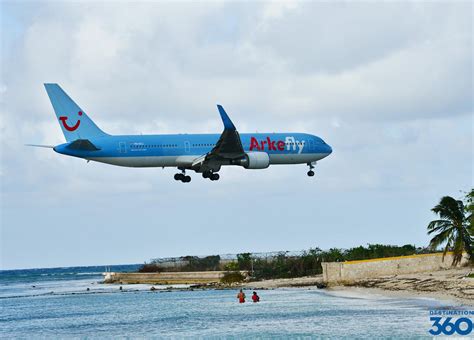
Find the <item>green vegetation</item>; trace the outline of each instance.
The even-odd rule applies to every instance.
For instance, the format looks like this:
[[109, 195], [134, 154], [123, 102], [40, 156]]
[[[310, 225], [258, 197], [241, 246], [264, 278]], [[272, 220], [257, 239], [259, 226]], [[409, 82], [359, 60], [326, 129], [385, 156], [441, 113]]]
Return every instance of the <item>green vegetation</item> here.
[[411, 245], [406, 245], [401, 247], [397, 246], [375, 244], [364, 247], [357, 247], [345, 250], [343, 249], [333, 248], [328, 251], [323, 251], [318, 248], [310, 249], [297, 256], [288, 255], [285, 251], [269, 258], [253, 257], [251, 253], [237, 254], [237, 260], [226, 265], [225, 270], [233, 271], [240, 270], [245, 270], [249, 271], [253, 279], [289, 278], [321, 274], [322, 272], [321, 262], [336, 262], [398, 256], [426, 253], [427, 249], [417, 248]]
[[306, 251], [300, 256], [287, 256], [286, 253], [281, 253], [269, 260], [267, 259], [254, 259], [252, 278], [258, 280], [262, 279], [285, 278], [298, 277], [303, 276], [314, 275], [322, 273], [321, 263], [323, 259], [321, 256], [322, 252], [318, 248]]
[[284, 253], [280, 253], [270, 261], [261, 259], [254, 259], [253, 268], [253, 279], [287, 278], [314, 275], [322, 273], [321, 262], [337, 262], [387, 257], [409, 255], [420, 253], [425, 253], [426, 249], [417, 248], [411, 245], [406, 245], [401, 247], [388, 245], [373, 244], [366, 247], [357, 247], [345, 250], [336, 248], [333, 248], [328, 251], [323, 251], [318, 248], [311, 249], [298, 256], [288, 256]]
[[439, 203], [431, 210], [435, 213], [439, 215], [440, 219], [432, 221], [427, 225], [428, 234], [435, 234], [430, 243], [430, 247], [435, 250], [444, 244], [444, 255], [448, 251], [453, 251], [453, 265], [457, 264], [461, 261], [463, 252], [467, 252], [472, 262], [473, 258], [473, 244], [474, 240], [473, 217], [473, 209], [474, 189], [465, 197], [466, 205], [462, 200], [457, 200], [449, 196], [442, 197]]
[[242, 270], [251, 270], [252, 262], [252, 258], [251, 253], [239, 253], [241, 254], [237, 254], [237, 259], [238, 267]]
[[388, 257], [403, 256], [411, 255], [415, 254], [428, 253], [427, 249], [421, 248], [417, 248], [412, 245], [396, 246], [376, 244], [373, 245], [369, 244], [367, 248], [361, 246], [352, 248], [344, 252], [343, 255], [345, 261], [358, 260], [378, 258]]
[[474, 278], [474, 273], [472, 273], [467, 276], [467, 277], [472, 278]]
[[[466, 212], [469, 225], [469, 232], [472, 238], [474, 235], [474, 189], [470, 189], [472, 190], [467, 194], [465, 198], [466, 202], [465, 207]], [[474, 256], [471, 256], [471, 261], [474, 261]]]
[[235, 273], [240, 275], [240, 271], [248, 271], [253, 279], [288, 278], [322, 274], [321, 262], [337, 262], [409, 255], [429, 252], [423, 248], [417, 248], [412, 245], [399, 246], [375, 244], [370, 244], [366, 247], [361, 246], [347, 249], [332, 248], [325, 252], [319, 248], [310, 249], [297, 255], [290, 255], [286, 252], [281, 252], [267, 257], [257, 256], [251, 253], [245, 253], [237, 254], [236, 260], [228, 263], [222, 268], [219, 256], [209, 256], [202, 258], [192, 256], [188, 256], [179, 258], [181, 265], [172, 267], [160, 266], [160, 262], [154, 262], [142, 266], [138, 272], [181, 271], [201, 271], [226, 270], [230, 281], [240, 279]]
[[146, 263], [139, 268], [138, 271], [144, 273], [160, 272], [167, 271], [165, 272], [188, 271], [216, 271], [221, 270], [221, 266], [220, 261], [221, 259], [219, 255], [213, 255], [201, 258], [197, 256], [187, 256], [181, 257], [176, 259], [177, 265], [175, 266], [162, 266], [158, 260], [154, 260], [148, 264]]
[[149, 264], [145, 263], [138, 269], [138, 272], [143, 273], [148, 273], [159, 272], [163, 271], [162, 268], [158, 267], [157, 265], [153, 263]]
[[180, 268], [180, 271], [213, 271], [220, 270], [220, 259], [221, 259], [219, 255], [214, 255], [208, 256], [202, 258], [195, 256], [187, 256], [180, 258], [183, 260], [189, 263]]
[[228, 272], [224, 273], [223, 277], [221, 278], [221, 282], [225, 284], [229, 284], [243, 282], [245, 278], [244, 274], [243, 276], [239, 271], [231, 271], [233, 272]]

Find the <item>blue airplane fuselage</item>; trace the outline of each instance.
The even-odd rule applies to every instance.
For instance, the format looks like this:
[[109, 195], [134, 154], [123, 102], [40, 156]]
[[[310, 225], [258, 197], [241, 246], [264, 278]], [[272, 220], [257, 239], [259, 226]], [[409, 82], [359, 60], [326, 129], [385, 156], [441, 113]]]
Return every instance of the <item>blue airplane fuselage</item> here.
[[[183, 161], [204, 155], [211, 151], [219, 139], [220, 134], [169, 134], [165, 135], [121, 135], [93, 138], [89, 139], [98, 150], [69, 149], [70, 143], [61, 144], [53, 148], [56, 152], [67, 155], [115, 165], [134, 167], [179, 167]], [[240, 133], [243, 148], [245, 152], [264, 152], [268, 154], [270, 159], [270, 164], [298, 164], [315, 162], [329, 155], [332, 151], [331, 147], [320, 138], [314, 135], [303, 133]]]

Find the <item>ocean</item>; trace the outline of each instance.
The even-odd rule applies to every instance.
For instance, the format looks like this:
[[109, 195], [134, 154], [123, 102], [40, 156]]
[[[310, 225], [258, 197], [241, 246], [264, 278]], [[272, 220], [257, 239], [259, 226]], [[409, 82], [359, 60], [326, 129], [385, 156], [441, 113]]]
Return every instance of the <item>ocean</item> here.
[[[431, 327], [430, 309], [460, 309], [449, 302], [426, 298], [398, 298], [368, 293], [363, 295], [347, 291], [339, 292], [308, 288], [292, 288], [258, 291], [262, 302], [239, 304], [236, 298], [237, 290], [176, 290], [163, 286], [155, 286], [157, 291], [150, 291], [150, 285], [121, 285], [105, 285], [101, 283], [104, 266], [0, 271], [0, 337], [13, 338], [39, 338], [86, 337], [96, 338], [113, 337], [178, 337], [280, 338], [295, 337], [399, 338], [432, 338], [428, 332]], [[110, 266], [111, 271], [134, 271], [139, 265]], [[249, 299], [252, 291], [246, 290]]]

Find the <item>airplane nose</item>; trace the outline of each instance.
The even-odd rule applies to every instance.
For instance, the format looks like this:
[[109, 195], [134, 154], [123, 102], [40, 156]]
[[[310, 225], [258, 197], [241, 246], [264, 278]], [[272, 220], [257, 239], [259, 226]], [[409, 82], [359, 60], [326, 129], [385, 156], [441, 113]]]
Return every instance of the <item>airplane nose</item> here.
[[325, 156], [329, 156], [332, 152], [332, 149], [330, 145], [328, 144], [326, 144], [324, 150], [325, 148], [324, 153], [327, 155]]
[[328, 155], [332, 153], [332, 149], [331, 146], [327, 145], [326, 144], [327, 150]]

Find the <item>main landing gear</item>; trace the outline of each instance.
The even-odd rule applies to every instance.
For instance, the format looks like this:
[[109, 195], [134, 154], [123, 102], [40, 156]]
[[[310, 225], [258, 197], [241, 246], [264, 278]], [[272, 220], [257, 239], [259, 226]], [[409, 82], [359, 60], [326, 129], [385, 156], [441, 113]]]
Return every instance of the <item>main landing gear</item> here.
[[202, 174], [203, 178], [208, 178], [212, 181], [215, 181], [219, 180], [220, 177], [218, 173], [212, 173], [214, 172], [207, 170], [209, 171], [204, 171]]
[[177, 181], [182, 181], [184, 183], [189, 183], [191, 181], [191, 177], [187, 175], [185, 175], [185, 171], [183, 170], [182, 169], [182, 173], [178, 173], [174, 175], [174, 179]]
[[313, 177], [315, 174], [315, 173], [312, 169], [316, 168], [314, 166], [315, 163], [307, 163], [307, 166], [308, 164], [310, 170], [307, 173], [307, 174], [309, 177]]

